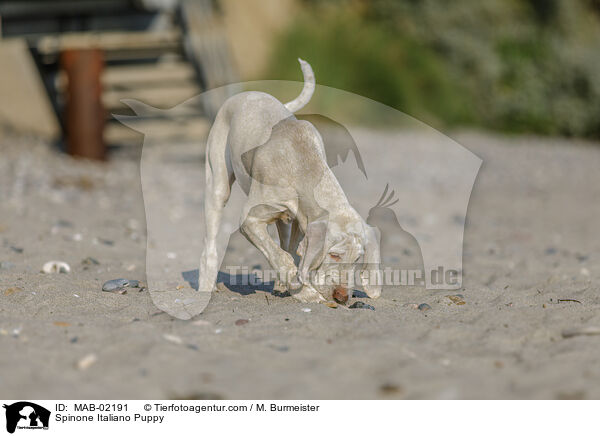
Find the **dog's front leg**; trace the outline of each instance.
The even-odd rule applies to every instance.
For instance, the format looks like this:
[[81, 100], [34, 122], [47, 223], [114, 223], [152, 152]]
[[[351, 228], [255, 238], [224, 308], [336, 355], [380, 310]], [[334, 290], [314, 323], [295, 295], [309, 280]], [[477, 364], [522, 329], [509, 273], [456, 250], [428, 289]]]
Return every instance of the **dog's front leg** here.
[[284, 286], [292, 290], [297, 277], [298, 272], [292, 256], [277, 245], [270, 236], [267, 229], [267, 225], [271, 218], [264, 216], [254, 216], [249, 214], [243, 222], [240, 228], [241, 233], [256, 247], [260, 250], [267, 259], [272, 268], [278, 272], [278, 280], [282, 287]]

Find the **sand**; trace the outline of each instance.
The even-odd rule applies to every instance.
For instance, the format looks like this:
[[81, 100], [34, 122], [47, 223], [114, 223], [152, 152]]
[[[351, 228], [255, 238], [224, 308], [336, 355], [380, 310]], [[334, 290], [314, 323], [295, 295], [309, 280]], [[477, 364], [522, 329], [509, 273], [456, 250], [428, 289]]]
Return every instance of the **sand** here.
[[[345, 399], [600, 398], [600, 334], [600, 300], [597, 283], [600, 272], [600, 220], [600, 146], [579, 141], [461, 132], [452, 136], [484, 160], [471, 199], [464, 240], [464, 289], [450, 292], [411, 287], [386, 288], [380, 300], [356, 299], [372, 305], [376, 311], [301, 304], [291, 298], [280, 298], [258, 287], [218, 287], [204, 313], [190, 321], [177, 320], [153, 306], [148, 290], [129, 289], [124, 295], [100, 291], [104, 281], [122, 277], [145, 281], [146, 225], [139, 170], [139, 150], [114, 152], [110, 163], [100, 164], [74, 161], [32, 138], [4, 134], [0, 143], [0, 398], [98, 399], [103, 398]], [[173, 171], [203, 173], [200, 146], [180, 144], [167, 150]], [[239, 235], [233, 237], [224, 262], [266, 266], [263, 257]], [[63, 260], [72, 267], [69, 274], [41, 274], [42, 265], [49, 260]], [[200, 195], [190, 197], [191, 207], [201, 207]], [[423, 312], [416, 307], [424, 302], [432, 308]], [[371, 133], [379, 144], [385, 133]], [[445, 296], [460, 294], [458, 301]]]

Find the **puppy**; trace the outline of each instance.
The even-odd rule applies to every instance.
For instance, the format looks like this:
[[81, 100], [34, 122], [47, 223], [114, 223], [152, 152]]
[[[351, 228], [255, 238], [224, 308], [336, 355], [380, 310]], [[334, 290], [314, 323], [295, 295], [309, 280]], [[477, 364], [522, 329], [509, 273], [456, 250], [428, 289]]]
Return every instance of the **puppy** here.
[[[304, 77], [304, 86], [298, 98], [284, 104], [271, 95], [260, 92], [245, 92], [232, 96], [221, 106], [209, 134], [206, 152], [206, 192], [205, 201], [206, 239], [200, 267], [200, 291], [210, 292], [215, 284], [219, 266], [216, 242], [223, 209], [228, 201], [232, 184], [236, 180], [248, 197], [240, 219], [240, 230], [250, 242], [264, 254], [270, 264], [279, 274], [274, 288], [279, 291], [289, 290], [294, 297], [303, 302], [315, 302], [334, 299], [340, 303], [346, 303], [350, 296], [354, 268], [361, 258], [364, 266], [360, 275], [363, 288], [369, 297], [377, 298], [381, 292], [380, 251], [376, 233], [350, 205], [346, 196], [327, 163], [323, 141], [318, 131], [310, 122], [296, 119], [293, 114], [308, 103], [315, 89], [315, 77], [308, 62], [299, 59]], [[279, 245], [269, 236], [267, 226], [276, 223], [279, 236]], [[295, 253], [300, 259], [297, 267], [294, 257]]]

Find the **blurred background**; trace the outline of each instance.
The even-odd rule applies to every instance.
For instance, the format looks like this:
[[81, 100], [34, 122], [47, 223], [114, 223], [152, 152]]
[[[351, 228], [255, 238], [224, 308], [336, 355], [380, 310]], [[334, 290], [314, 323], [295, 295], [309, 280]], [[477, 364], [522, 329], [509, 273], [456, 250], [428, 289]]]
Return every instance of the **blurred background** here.
[[[158, 108], [170, 108], [203, 91], [238, 81], [273, 79], [302, 80], [296, 57], [310, 60], [319, 83], [369, 97], [404, 112], [442, 131], [465, 126], [499, 131], [596, 138], [600, 136], [600, 2], [596, 0], [399, 0], [323, 0], [251, 0], [247, 1], [223, 0], [7, 0], [0, 2], [0, 58], [0, 123], [2, 130], [29, 133], [44, 138], [75, 155], [103, 159], [112, 145], [141, 144], [141, 134], [117, 122], [110, 114], [133, 114], [120, 99], [138, 99]], [[153, 130], [166, 139], [199, 136], [206, 128], [223, 98], [197, 108], [190, 107], [168, 120], [157, 116], [138, 117], [139, 131]]]

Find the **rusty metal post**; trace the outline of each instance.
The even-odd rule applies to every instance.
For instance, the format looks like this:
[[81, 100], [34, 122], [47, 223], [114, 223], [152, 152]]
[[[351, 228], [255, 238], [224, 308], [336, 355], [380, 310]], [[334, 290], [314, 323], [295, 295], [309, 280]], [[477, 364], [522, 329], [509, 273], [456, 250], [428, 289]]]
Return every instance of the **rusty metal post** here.
[[103, 107], [101, 98], [102, 94], [101, 76], [104, 65], [103, 51], [96, 49], [68, 49], [61, 53], [61, 67], [66, 73], [68, 84], [66, 95], [66, 104], [64, 121], [67, 139], [67, 150], [70, 155], [99, 160], [105, 159], [106, 153], [106, 148], [103, 138], [103, 133], [105, 121], [105, 111]]

